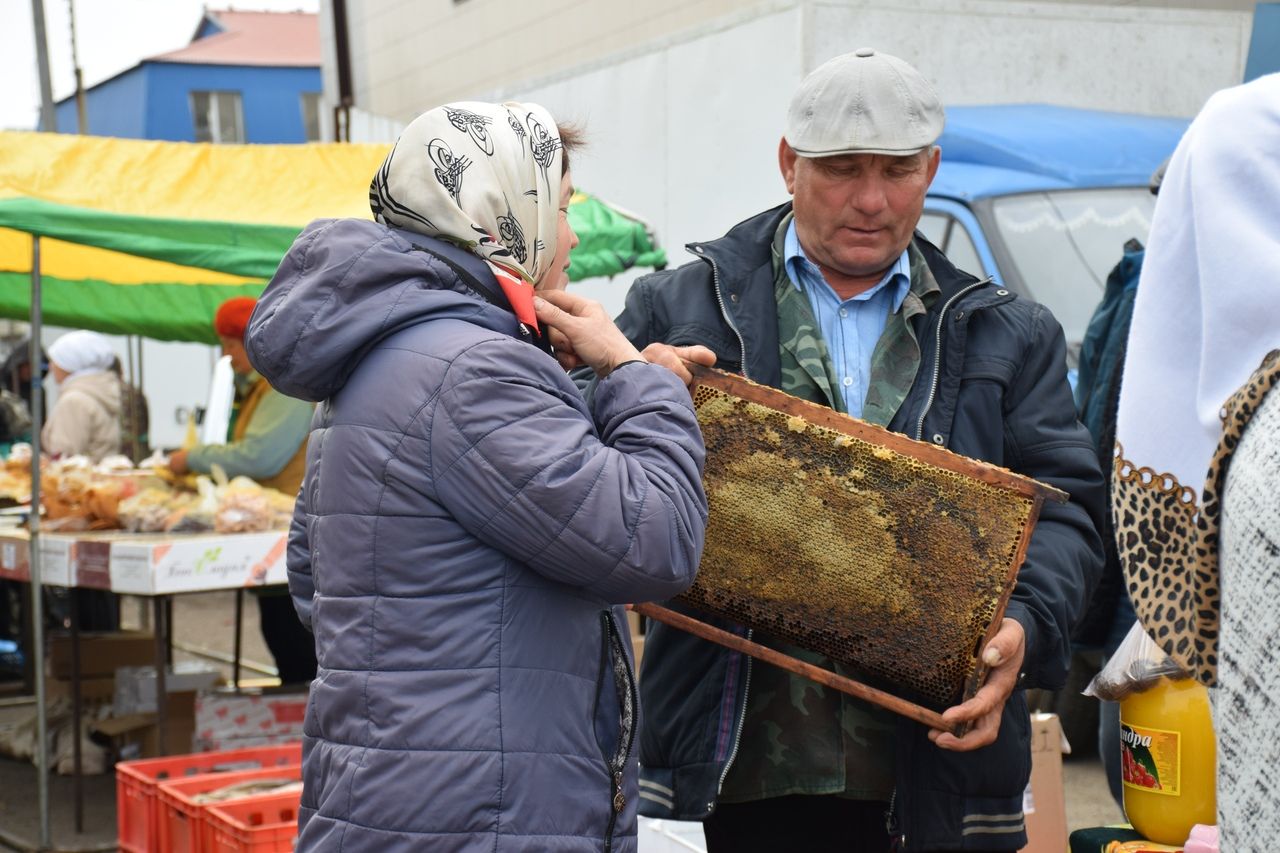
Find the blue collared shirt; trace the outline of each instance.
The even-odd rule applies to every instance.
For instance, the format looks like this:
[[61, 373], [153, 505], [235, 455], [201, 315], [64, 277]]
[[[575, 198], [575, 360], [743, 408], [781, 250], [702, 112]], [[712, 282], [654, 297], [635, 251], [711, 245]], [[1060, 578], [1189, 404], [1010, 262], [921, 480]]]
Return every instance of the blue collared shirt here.
[[827, 347], [847, 413], [860, 418], [869, 385], [872, 356], [890, 314], [899, 310], [910, 289], [910, 266], [906, 250], [875, 286], [843, 302], [826, 281], [818, 267], [807, 258], [799, 242], [793, 220], [787, 231], [784, 247], [784, 265], [790, 280], [807, 297]]

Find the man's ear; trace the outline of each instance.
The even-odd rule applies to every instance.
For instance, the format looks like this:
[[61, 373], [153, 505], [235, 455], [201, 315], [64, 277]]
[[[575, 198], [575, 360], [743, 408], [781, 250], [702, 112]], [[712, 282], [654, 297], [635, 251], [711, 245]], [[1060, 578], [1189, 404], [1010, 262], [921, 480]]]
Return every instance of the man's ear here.
[[935, 145], [931, 147], [927, 164], [927, 173], [928, 183], [931, 184], [937, 172], [940, 161], [940, 147]]
[[788, 193], [794, 195], [795, 175], [795, 167], [798, 156], [784, 138], [780, 140], [778, 154], [780, 170], [783, 177]]

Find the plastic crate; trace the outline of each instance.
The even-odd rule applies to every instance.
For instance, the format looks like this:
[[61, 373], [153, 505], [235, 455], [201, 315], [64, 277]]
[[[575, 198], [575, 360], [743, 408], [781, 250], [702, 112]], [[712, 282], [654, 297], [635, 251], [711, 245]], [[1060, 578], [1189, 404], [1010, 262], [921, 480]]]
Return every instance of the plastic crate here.
[[[264, 779], [285, 779], [300, 782], [302, 775], [300, 764], [243, 771], [198, 775], [193, 777], [161, 782], [156, 786], [159, 849], [171, 853], [205, 853], [212, 849], [210, 833], [205, 819], [207, 809], [214, 804], [197, 802], [196, 796], [230, 785]], [[270, 796], [269, 792], [249, 795], [253, 797]]]
[[298, 832], [297, 825], [300, 800], [300, 791], [286, 794], [265, 795], [208, 806], [206, 820], [212, 840], [211, 853], [288, 853], [293, 850]]
[[287, 744], [182, 755], [122, 762], [116, 764], [118, 842], [121, 850], [127, 853], [160, 853], [156, 788], [159, 781], [182, 778], [207, 773], [230, 772], [267, 767], [279, 767], [301, 764], [301, 741], [294, 741]]

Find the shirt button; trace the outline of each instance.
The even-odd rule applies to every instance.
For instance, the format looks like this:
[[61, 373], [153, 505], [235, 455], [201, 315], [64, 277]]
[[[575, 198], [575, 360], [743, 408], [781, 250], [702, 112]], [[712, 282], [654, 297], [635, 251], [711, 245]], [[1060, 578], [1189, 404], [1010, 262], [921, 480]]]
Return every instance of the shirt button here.
[[843, 318], [847, 317], [848, 313], [846, 309], [840, 309], [839, 312], [839, 316]]
[[843, 382], [844, 386], [851, 386], [853, 382], [852, 377], [844, 377]]

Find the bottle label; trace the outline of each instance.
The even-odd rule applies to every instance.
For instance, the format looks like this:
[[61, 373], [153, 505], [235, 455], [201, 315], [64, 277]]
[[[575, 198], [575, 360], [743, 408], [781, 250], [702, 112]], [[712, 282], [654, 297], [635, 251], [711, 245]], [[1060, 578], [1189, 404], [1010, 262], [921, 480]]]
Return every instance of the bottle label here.
[[1131, 788], [1167, 795], [1178, 796], [1180, 788], [1180, 732], [1163, 730], [1128, 724], [1121, 720], [1120, 732], [1123, 784]]

